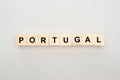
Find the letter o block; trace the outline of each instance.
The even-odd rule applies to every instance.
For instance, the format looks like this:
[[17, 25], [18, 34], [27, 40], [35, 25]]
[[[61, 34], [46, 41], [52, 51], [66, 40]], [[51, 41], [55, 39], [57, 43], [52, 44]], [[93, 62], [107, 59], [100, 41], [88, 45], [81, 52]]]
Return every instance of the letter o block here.
[[36, 46], [38, 42], [38, 35], [36, 34], [30, 34], [28, 35], [27, 36], [27, 46]]

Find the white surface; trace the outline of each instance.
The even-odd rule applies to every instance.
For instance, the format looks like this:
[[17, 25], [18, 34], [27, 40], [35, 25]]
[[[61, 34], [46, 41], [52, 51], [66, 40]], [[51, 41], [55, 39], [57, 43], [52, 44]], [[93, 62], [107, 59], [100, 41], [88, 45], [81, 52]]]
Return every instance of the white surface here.
[[[120, 32], [119, 28], [120, 26], [120, 0], [1, 0], [0, 3], [0, 59], [0, 80], [120, 80], [120, 50], [119, 52], [120, 42], [119, 44], [120, 38], [119, 36]], [[105, 47], [17, 47], [15, 44], [15, 35], [19, 33], [103, 33], [105, 36]]]

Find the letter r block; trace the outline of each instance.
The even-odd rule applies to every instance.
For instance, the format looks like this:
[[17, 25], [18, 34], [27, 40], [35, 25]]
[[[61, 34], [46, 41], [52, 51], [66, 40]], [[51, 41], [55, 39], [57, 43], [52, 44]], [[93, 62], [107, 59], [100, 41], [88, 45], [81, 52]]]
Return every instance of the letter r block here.
[[49, 44], [49, 35], [47, 34], [39, 34], [38, 37], [38, 46], [48, 46]]

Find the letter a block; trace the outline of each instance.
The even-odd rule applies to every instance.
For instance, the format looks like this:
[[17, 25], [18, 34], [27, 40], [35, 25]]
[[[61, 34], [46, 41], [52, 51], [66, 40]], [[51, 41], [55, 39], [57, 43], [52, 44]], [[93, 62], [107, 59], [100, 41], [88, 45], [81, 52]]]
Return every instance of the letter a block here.
[[94, 35], [92, 34], [84, 34], [83, 37], [83, 45], [94, 45]]

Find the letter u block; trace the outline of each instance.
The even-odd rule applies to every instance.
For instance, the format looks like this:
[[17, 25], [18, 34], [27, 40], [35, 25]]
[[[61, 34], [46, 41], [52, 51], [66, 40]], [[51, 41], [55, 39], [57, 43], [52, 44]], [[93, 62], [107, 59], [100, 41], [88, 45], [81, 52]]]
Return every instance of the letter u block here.
[[71, 37], [73, 37], [69, 34], [61, 34], [60, 37], [60, 45], [63, 46], [70, 46], [71, 44], [71, 40], [72, 42]]

